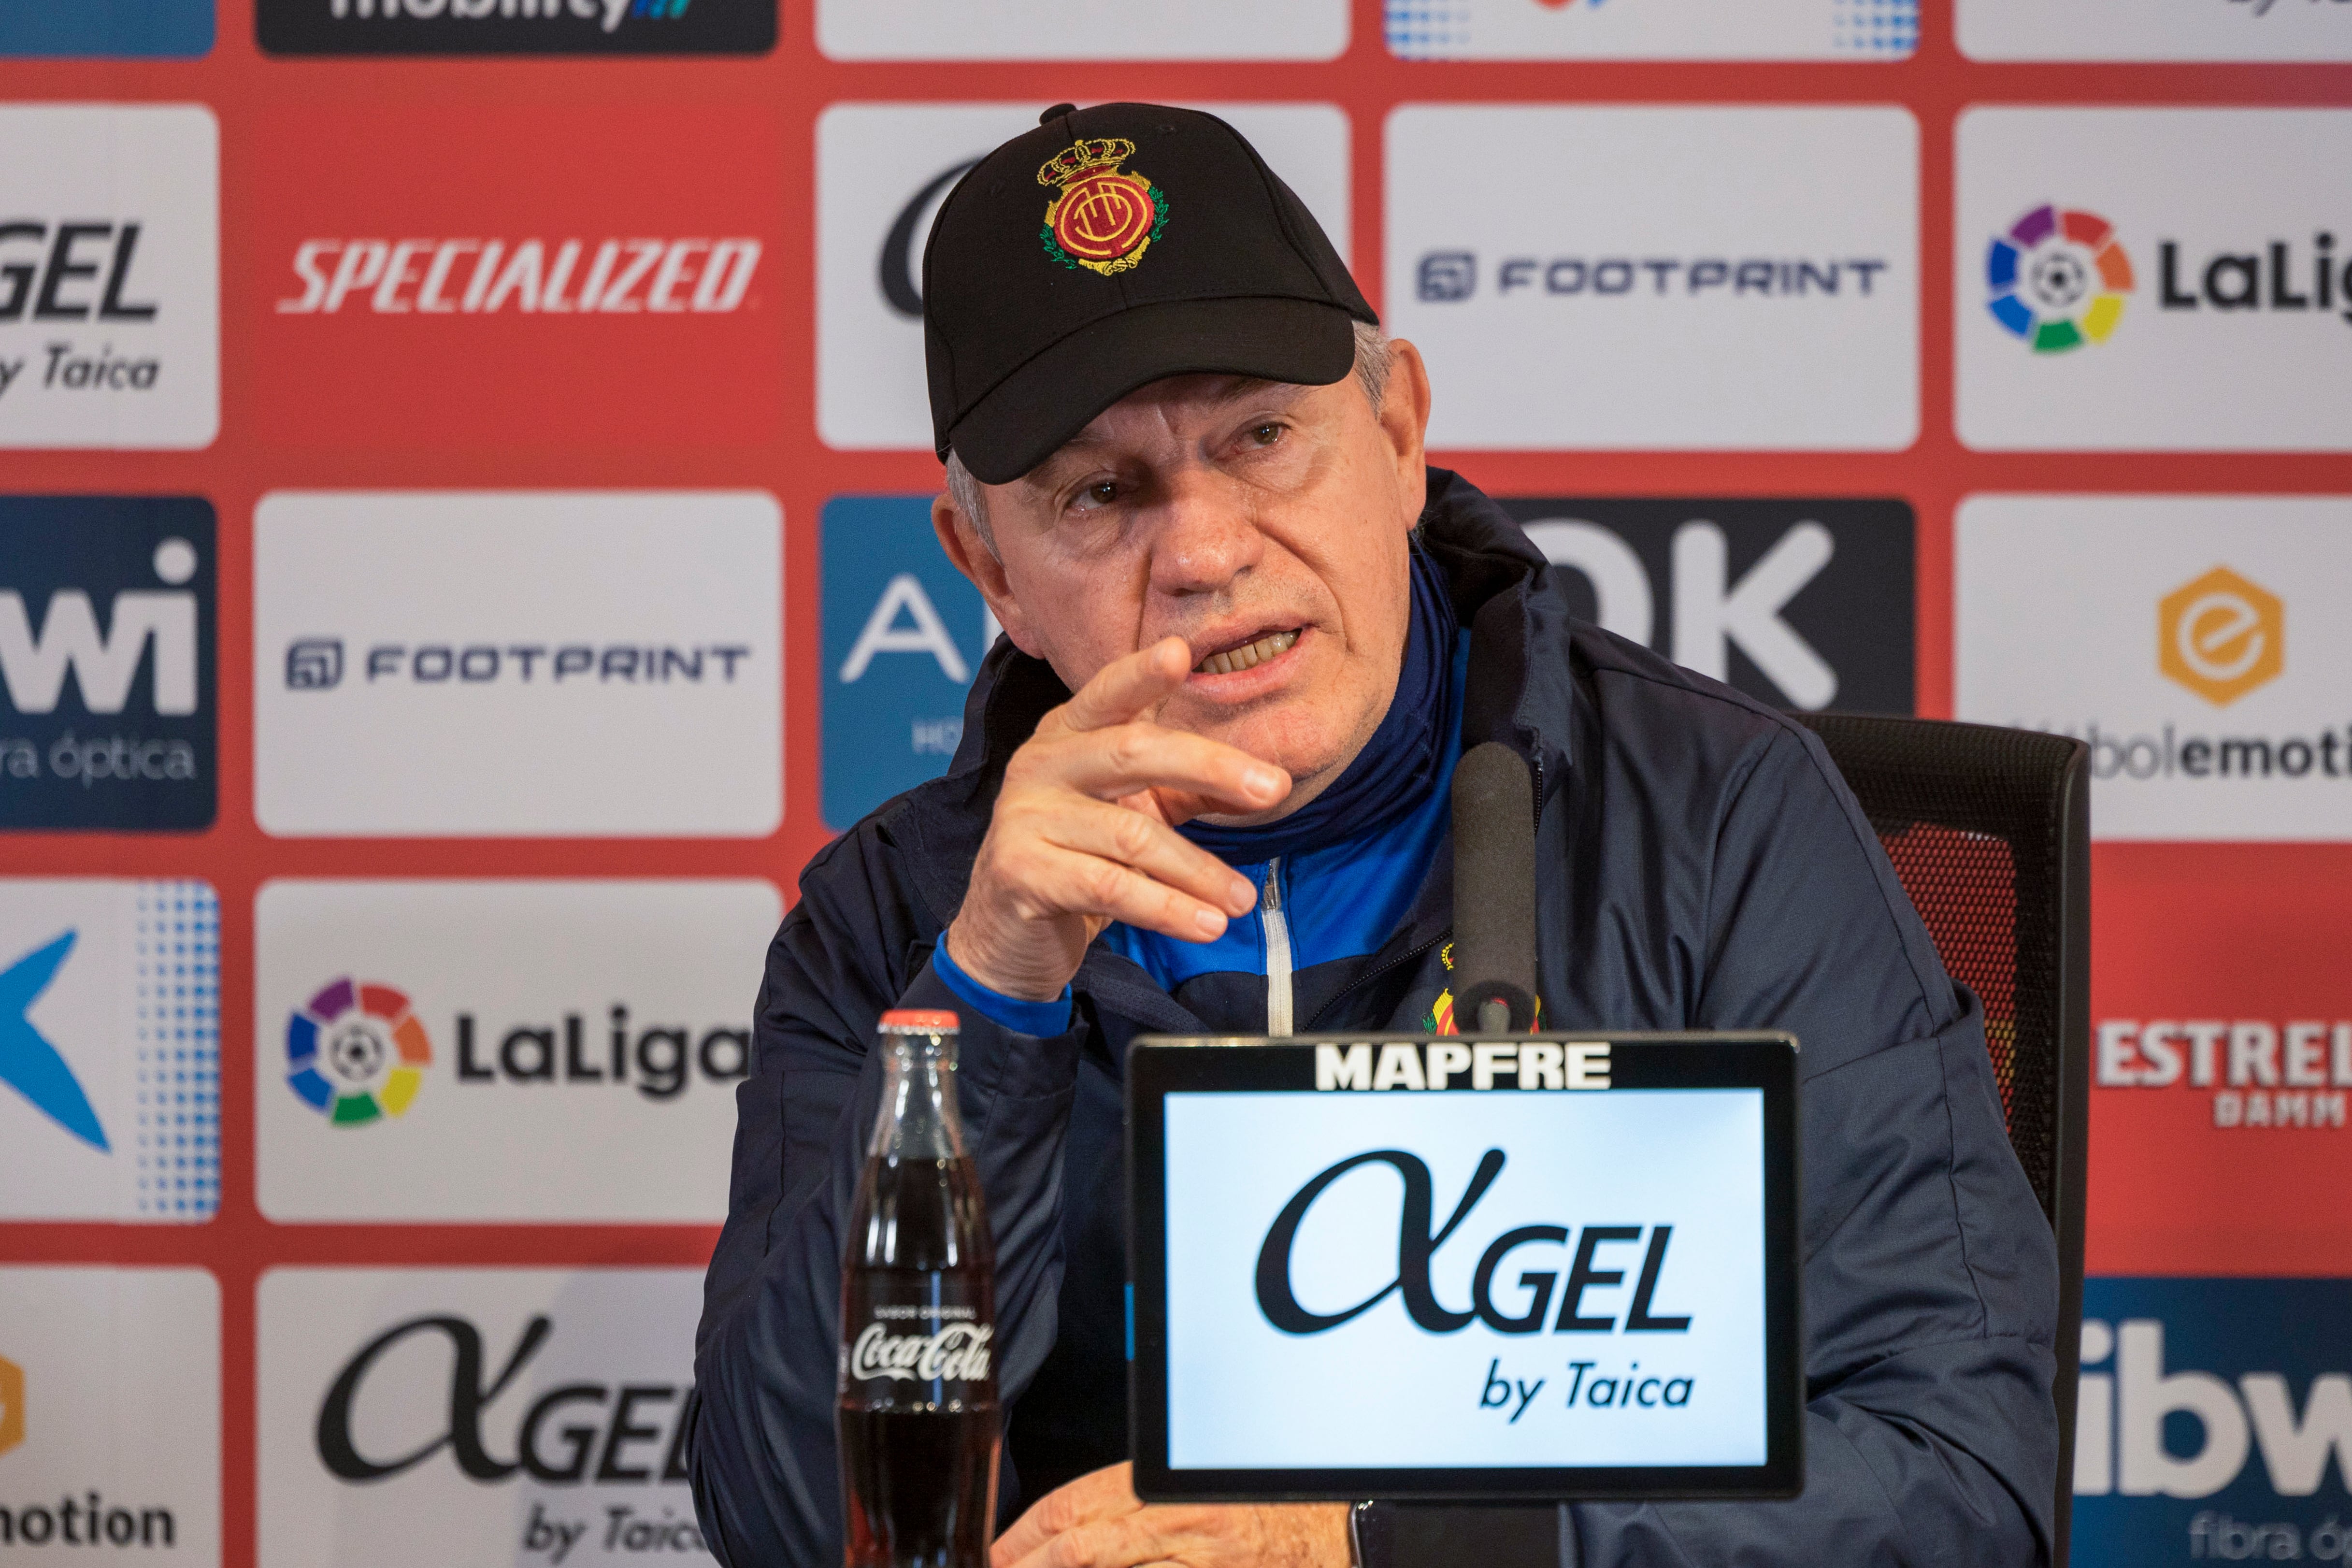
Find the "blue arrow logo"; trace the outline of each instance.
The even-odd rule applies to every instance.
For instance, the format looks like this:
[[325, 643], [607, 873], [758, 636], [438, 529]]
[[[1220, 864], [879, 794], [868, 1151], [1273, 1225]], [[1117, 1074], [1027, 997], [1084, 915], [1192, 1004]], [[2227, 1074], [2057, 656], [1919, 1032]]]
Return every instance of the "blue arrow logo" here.
[[24, 957], [0, 973], [0, 1079], [26, 1097], [34, 1106], [79, 1139], [103, 1152], [111, 1148], [84, 1090], [56, 1048], [34, 1028], [27, 1016], [31, 1006], [45, 991], [74, 945], [77, 933], [71, 931]]

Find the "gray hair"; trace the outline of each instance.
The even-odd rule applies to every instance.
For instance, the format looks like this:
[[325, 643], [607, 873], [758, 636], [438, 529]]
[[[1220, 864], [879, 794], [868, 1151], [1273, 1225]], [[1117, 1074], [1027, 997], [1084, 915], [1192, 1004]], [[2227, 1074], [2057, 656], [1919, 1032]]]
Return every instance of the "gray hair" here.
[[[1394, 357], [1391, 344], [1381, 327], [1372, 322], [1353, 322], [1354, 348], [1353, 375], [1376, 414], [1382, 406]], [[1001, 559], [987, 516], [984, 489], [951, 447], [945, 458], [945, 488], [957, 509], [971, 521], [992, 557]]]

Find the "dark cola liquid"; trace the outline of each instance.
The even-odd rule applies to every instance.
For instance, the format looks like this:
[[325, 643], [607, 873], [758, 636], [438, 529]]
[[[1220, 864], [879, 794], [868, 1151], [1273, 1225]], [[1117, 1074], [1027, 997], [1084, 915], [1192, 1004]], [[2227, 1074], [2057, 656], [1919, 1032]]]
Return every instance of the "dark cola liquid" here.
[[973, 1173], [965, 1161], [869, 1159], [861, 1184], [844, 1279], [840, 1392], [837, 1412], [848, 1568], [985, 1568], [992, 1536], [1002, 1426], [996, 1384], [992, 1260]]

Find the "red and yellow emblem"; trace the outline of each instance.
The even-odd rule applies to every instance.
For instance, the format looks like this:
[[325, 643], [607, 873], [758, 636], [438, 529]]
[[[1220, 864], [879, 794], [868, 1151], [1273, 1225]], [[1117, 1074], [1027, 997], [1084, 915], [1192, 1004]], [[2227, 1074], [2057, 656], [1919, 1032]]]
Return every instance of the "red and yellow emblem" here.
[[1144, 176], [1120, 167], [1136, 153], [1133, 142], [1121, 138], [1081, 140], [1040, 166], [1037, 182], [1057, 192], [1047, 207], [1040, 239], [1049, 257], [1074, 269], [1082, 267], [1108, 277], [1135, 268], [1168, 223], [1169, 205], [1167, 195]]

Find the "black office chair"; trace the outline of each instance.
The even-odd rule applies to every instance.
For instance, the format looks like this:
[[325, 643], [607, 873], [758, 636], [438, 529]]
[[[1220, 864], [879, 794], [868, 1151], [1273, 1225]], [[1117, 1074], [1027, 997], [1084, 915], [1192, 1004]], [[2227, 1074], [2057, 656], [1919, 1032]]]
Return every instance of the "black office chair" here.
[[2089, 1043], [2088, 916], [2088, 747], [2063, 736], [1948, 721], [1864, 714], [1798, 713], [1790, 715], [1818, 732], [1880, 838], [1950, 973], [1979, 998], [2011, 1141], [2054, 1231], [2060, 1265], [2056, 1401], [2062, 1426], [2054, 1521], [2055, 1563], [2067, 1563], [2081, 1308]]

